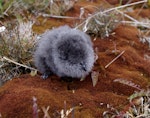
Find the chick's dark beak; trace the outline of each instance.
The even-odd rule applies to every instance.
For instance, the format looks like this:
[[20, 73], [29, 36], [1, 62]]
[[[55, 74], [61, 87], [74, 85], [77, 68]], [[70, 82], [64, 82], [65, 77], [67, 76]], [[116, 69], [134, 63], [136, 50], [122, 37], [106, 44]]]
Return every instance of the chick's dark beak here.
[[81, 65], [82, 70], [87, 71], [86, 66], [84, 63], [80, 63]]

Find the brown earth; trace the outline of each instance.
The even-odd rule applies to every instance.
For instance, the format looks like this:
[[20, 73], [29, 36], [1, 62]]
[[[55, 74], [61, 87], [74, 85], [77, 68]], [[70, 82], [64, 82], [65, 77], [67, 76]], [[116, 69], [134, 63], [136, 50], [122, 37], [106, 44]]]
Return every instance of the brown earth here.
[[[93, 70], [100, 72], [99, 76], [98, 81], [95, 87], [92, 86], [92, 82], [90, 74], [84, 81], [75, 80], [69, 83], [63, 81], [56, 76], [52, 76], [45, 80], [42, 80], [39, 75], [32, 77], [29, 75], [23, 75], [8, 82], [0, 88], [0, 112], [3, 118], [29, 118], [33, 117], [33, 112], [32, 108], [33, 104], [32, 98], [34, 95], [37, 99], [38, 108], [40, 109], [39, 114], [40, 118], [44, 115], [41, 108], [44, 107], [51, 106], [48, 112], [52, 118], [56, 118], [59, 116], [58, 112], [65, 107], [68, 109], [75, 106], [74, 113], [70, 114], [69, 117], [73, 118], [72, 114], [76, 118], [102, 118], [103, 112], [108, 110], [107, 105], [111, 105], [119, 110], [123, 110], [126, 105], [128, 105], [128, 101], [127, 98], [132, 94], [139, 89], [146, 89], [150, 84], [150, 60], [144, 58], [144, 54], [150, 56], [150, 49], [147, 44], [144, 44], [139, 41], [139, 34], [138, 29], [131, 26], [125, 25], [119, 25], [114, 31], [113, 35], [105, 39], [96, 38], [98, 40], [93, 41], [96, 52], [98, 56], [98, 59], [95, 64]], [[45, 23], [41, 24], [42, 18], [38, 18], [38, 23], [34, 26], [34, 30], [39, 33], [45, 31], [43, 30], [51, 27], [66, 24], [73, 26], [73, 22], [74, 23], [79, 21], [64, 19], [59, 19], [47, 18]], [[82, 2], [80, 3], [76, 3], [73, 9], [66, 14], [71, 15], [72, 11], [75, 16], [79, 16], [79, 12], [78, 7], [86, 5], [90, 2]], [[138, 89], [128, 85], [122, 84], [118, 82], [113, 81], [119, 78], [121, 78], [131, 82], [139, 86]], [[107, 68], [104, 67], [118, 55], [123, 51], [125, 51], [120, 57]], [[143, 11], [142, 15], [148, 13]], [[66, 106], [63, 104], [66, 100]], [[90, 9], [88, 10], [91, 12], [93, 11]], [[96, 4], [95, 2], [91, 4]]]

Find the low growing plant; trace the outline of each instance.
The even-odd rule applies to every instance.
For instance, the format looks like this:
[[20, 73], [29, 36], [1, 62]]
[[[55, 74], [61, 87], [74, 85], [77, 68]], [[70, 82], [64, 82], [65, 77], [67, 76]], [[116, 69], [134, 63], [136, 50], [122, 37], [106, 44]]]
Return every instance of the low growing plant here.
[[118, 13], [114, 11], [108, 12], [106, 13], [102, 11], [97, 11], [99, 12], [96, 12], [88, 17], [87, 18], [83, 23], [78, 26], [81, 29], [85, 32], [86, 32], [93, 35], [97, 37], [98, 36], [102, 37], [100, 38], [108, 37], [113, 30], [119, 25], [120, 21], [121, 20], [119, 15]]
[[142, 90], [139, 92], [137, 92], [133, 94], [129, 97], [129, 103], [128, 107], [129, 106], [127, 111], [118, 111], [117, 109], [113, 108], [112, 107], [109, 111], [105, 111], [103, 114], [103, 117], [106, 118], [149, 118], [150, 116], [150, 91], [149, 89], [147, 90]]

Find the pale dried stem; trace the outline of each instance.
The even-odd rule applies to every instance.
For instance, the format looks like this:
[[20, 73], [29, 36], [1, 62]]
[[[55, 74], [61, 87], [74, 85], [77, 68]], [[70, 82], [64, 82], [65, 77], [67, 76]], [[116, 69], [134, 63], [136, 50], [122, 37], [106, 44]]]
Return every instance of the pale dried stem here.
[[120, 9], [131, 6], [139, 4], [146, 3], [147, 1], [148, 0], [143, 0], [141, 1], [140, 1], [128, 4], [123, 5], [109, 9], [104, 11], [103, 13], [105, 13], [119, 9]]
[[46, 107], [48, 108], [42, 107], [42, 109], [44, 113], [44, 117], [42, 118], [51, 118], [48, 112], [48, 111], [50, 107], [51, 106]]
[[[146, 25], [150, 25], [149, 23], [138, 22], [130, 21], [120, 21], [123, 23], [133, 24], [138, 25], [144, 25], [145, 26]], [[147, 27], [148, 27], [149, 26], [147, 26]]]
[[115, 61], [126, 51], [122, 51], [119, 55], [106, 65], [105, 68], [107, 68]]
[[[149, 23], [143, 23], [143, 22], [140, 22], [132, 17], [124, 13], [124, 12], [121, 12], [122, 11], [116, 10], [118, 12], [122, 15], [131, 20], [132, 20], [131, 22], [130, 21], [122, 21], [123, 23], [128, 23], [129, 22], [133, 24], [137, 24], [137, 25], [140, 25], [147, 28], [150, 28], [150, 26], [149, 26], [150, 24]], [[134, 21], [132, 22], [132, 21]]]
[[38, 71], [36, 69], [25, 65], [21, 64], [10, 59], [4, 56], [2, 59], [3, 60], [5, 60], [12, 63], [16, 65], [20, 65], [19, 66], [27, 68], [31, 70]]
[[45, 17], [57, 18], [66, 19], [79, 19], [79, 20], [84, 18], [75, 17], [67, 16], [59, 16], [55, 15], [43, 14], [42, 12], [42, 16]]
[[11, 3], [8, 7], [3, 13], [5, 15], [7, 15], [7, 12], [11, 7], [13, 3]]

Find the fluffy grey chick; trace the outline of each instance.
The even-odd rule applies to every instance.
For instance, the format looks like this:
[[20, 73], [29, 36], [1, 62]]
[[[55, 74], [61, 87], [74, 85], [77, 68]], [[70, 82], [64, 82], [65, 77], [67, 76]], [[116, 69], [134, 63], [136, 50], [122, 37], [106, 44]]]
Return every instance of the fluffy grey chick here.
[[60, 27], [55, 29], [44, 33], [39, 42], [36, 50], [34, 55], [35, 65], [39, 71], [43, 74], [43, 78], [46, 78], [51, 74], [53, 73], [61, 77], [84, 78], [91, 71], [94, 63], [94, 55], [93, 46], [91, 40], [89, 36], [83, 32], [79, 30], [73, 29], [68, 26], [62, 26]]

